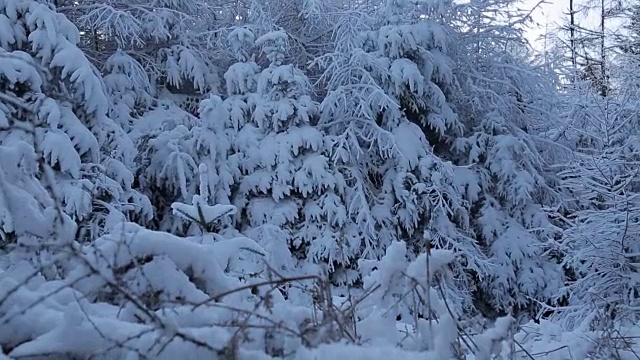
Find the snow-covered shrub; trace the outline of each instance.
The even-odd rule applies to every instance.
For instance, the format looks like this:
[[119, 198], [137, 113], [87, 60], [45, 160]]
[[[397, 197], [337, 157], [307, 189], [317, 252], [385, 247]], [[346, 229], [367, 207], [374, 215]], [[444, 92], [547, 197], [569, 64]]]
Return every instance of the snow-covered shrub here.
[[512, 337], [514, 333], [514, 319], [510, 316], [499, 318], [489, 327], [473, 334], [468, 333], [469, 328], [465, 326], [464, 315], [456, 308], [455, 291], [450, 291], [453, 278], [451, 271], [455, 262], [459, 260], [451, 250], [430, 249], [413, 260], [409, 260], [406, 244], [394, 241], [387, 249], [386, 253], [380, 261], [361, 261], [361, 269], [370, 272], [364, 279], [364, 287], [367, 292], [357, 308], [357, 315], [360, 320], [355, 326], [363, 342], [370, 341], [379, 345], [397, 346], [406, 350], [420, 353], [427, 358], [439, 359], [469, 359], [486, 360], [494, 358], [510, 358], [514, 355]]
[[[379, 262], [361, 261], [361, 268], [365, 273], [370, 272], [363, 280], [365, 289], [377, 289], [364, 299], [362, 312], [369, 310], [370, 314], [362, 322], [364, 336], [376, 336], [376, 332], [386, 327], [395, 329], [397, 320], [411, 329], [408, 339], [405, 339], [404, 345], [415, 350], [431, 350], [448, 358], [453, 357], [452, 346], [458, 335], [456, 327], [457, 315], [447, 302], [451, 299], [442, 298], [442, 290], [450, 276], [448, 269], [455, 258], [452, 252], [447, 250], [433, 250], [424, 253], [413, 261], [409, 260], [405, 243], [395, 241], [387, 248], [386, 253]], [[394, 337], [387, 340], [391, 344], [402, 341], [401, 333], [396, 331], [386, 331]]]

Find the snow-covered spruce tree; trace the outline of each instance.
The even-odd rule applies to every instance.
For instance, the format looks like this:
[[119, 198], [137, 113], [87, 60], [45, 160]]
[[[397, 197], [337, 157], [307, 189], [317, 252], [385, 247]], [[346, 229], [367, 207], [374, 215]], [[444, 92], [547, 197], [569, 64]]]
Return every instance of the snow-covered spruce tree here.
[[[527, 14], [509, 13], [510, 22], [501, 24], [497, 19], [489, 24], [474, 19], [484, 19], [502, 3], [471, 3], [464, 7], [468, 30], [458, 35], [459, 40], [453, 44], [451, 51], [458, 65], [454, 73], [460, 84], [459, 90], [451, 98], [466, 129], [463, 137], [459, 137], [453, 145], [455, 164], [467, 167], [472, 174], [466, 199], [471, 203], [471, 225], [476, 238], [492, 265], [491, 273], [481, 279], [476, 296], [479, 304], [489, 305], [486, 311], [501, 313], [509, 309], [531, 311], [537, 307], [535, 301], [552, 301], [562, 285], [563, 277], [559, 259], [552, 256], [551, 251], [557, 247], [553, 240], [560, 232], [549, 219], [544, 207], [556, 206], [559, 201], [557, 190], [552, 189], [558, 182], [550, 172], [549, 159], [544, 157], [539, 148], [550, 144], [537, 140], [536, 129], [544, 129], [548, 120], [551, 98], [544, 98], [547, 83], [516, 50], [524, 41], [519, 25], [526, 19]], [[494, 36], [486, 35], [489, 30]]]
[[234, 140], [233, 148], [240, 156], [242, 176], [233, 202], [239, 209], [238, 221], [241, 230], [249, 231], [280, 251], [290, 248], [297, 258], [328, 263], [331, 270], [337, 265], [347, 264], [357, 252], [359, 241], [354, 246], [351, 242], [353, 229], [346, 228], [345, 210], [341, 196], [344, 185], [342, 176], [331, 167], [324, 135], [310, 124], [316, 115], [316, 105], [309, 96], [310, 85], [304, 73], [292, 65], [282, 63], [288, 48], [288, 35], [282, 31], [273, 31], [262, 36], [256, 40], [256, 45], [261, 47], [271, 64], [258, 75], [256, 92], [242, 99], [242, 88], [248, 89], [245, 69], [251, 71], [254, 66], [248, 63], [232, 67], [225, 77], [236, 93], [229, 98], [229, 105], [247, 101], [245, 122]]
[[[487, 274], [486, 258], [474, 240], [469, 227], [468, 206], [464, 198], [467, 191], [473, 192], [473, 173], [467, 169], [455, 168], [446, 157], [452, 152], [448, 149], [457, 136], [462, 136], [462, 125], [447, 98], [455, 88], [456, 82], [451, 70], [453, 62], [446, 54], [449, 34], [439, 21], [439, 16], [446, 16], [450, 5], [442, 3], [417, 7], [402, 2], [388, 1], [377, 17], [382, 24], [377, 30], [365, 31], [345, 40], [350, 46], [319, 59], [318, 63], [327, 69], [323, 78], [330, 92], [322, 104], [321, 126], [328, 128], [333, 135], [335, 159], [347, 181], [347, 201], [350, 220], [361, 230], [360, 257], [379, 258], [391, 242], [398, 240], [407, 241], [410, 255], [426, 251], [427, 246], [455, 250], [462, 260], [455, 263], [459, 304], [471, 305], [472, 273]], [[423, 11], [432, 15], [433, 20], [419, 18]]]
[[[394, 239], [408, 241], [411, 254], [425, 251], [427, 238], [433, 246], [455, 250], [460, 257], [457, 267], [458, 294], [468, 306], [472, 299], [489, 314], [532, 304], [530, 297], [548, 300], [562, 281], [560, 267], [546, 253], [553, 229], [542, 208], [553, 199], [544, 163], [533, 137], [526, 132], [541, 126], [544, 114], [532, 111], [540, 102], [535, 97], [544, 84], [534, 71], [526, 68], [510, 51], [513, 46], [491, 45], [492, 37], [474, 38], [475, 33], [483, 33], [484, 23], [475, 23], [469, 11], [487, 12], [482, 4], [455, 5], [445, 2], [433, 4], [388, 1], [379, 16], [383, 24], [378, 30], [365, 32], [359, 44], [351, 37], [351, 47], [321, 58], [318, 62], [327, 68], [324, 79], [331, 92], [323, 102], [321, 123], [337, 135], [336, 146], [355, 197], [348, 204], [359, 205], [353, 213], [354, 219], [371, 239], [376, 256]], [[535, 275], [540, 267], [552, 280], [549, 284], [541, 282]], [[498, 294], [483, 307], [484, 291]], [[521, 241], [510, 239], [517, 229]], [[520, 39], [509, 34], [509, 41]], [[473, 44], [483, 48], [474, 52]], [[490, 209], [498, 218], [490, 218]]]
[[489, 304], [487, 316], [495, 311], [500, 313], [509, 309], [530, 311], [536, 308], [531, 298], [541, 301], [552, 301], [562, 285], [563, 277], [559, 261], [550, 255], [549, 250], [557, 247], [553, 242], [558, 229], [552, 225], [544, 210], [545, 201], [551, 192], [544, 176], [544, 161], [538, 152], [535, 145], [525, 132], [509, 122], [497, 112], [485, 114], [480, 124], [473, 128], [473, 132], [469, 137], [458, 140], [457, 147], [468, 158], [460, 161], [460, 165], [469, 165], [475, 176], [474, 191], [468, 193], [468, 200], [472, 202], [472, 225], [477, 238], [492, 265], [492, 271], [480, 282], [476, 296], [477, 304]]
[[[209, 99], [202, 101], [201, 110], [201, 117], [197, 123], [190, 126], [179, 124], [173, 128], [158, 132], [148, 143], [148, 147], [144, 153], [148, 160], [140, 177], [141, 186], [147, 189], [156, 209], [156, 213], [154, 227], [178, 234], [191, 234], [186, 223], [172, 216], [170, 206], [173, 201], [186, 201], [195, 194], [197, 189], [204, 187], [213, 200], [220, 204], [230, 204], [234, 184], [238, 181], [240, 174], [238, 155], [231, 153], [231, 136], [236, 133], [231, 126], [231, 115], [218, 95], [211, 95]], [[204, 184], [198, 185], [197, 178], [201, 172], [205, 172]]]
[[255, 38], [247, 28], [237, 27], [228, 34], [229, 47], [238, 61], [225, 72], [226, 88], [228, 93], [224, 101], [216, 94], [201, 102], [199, 118], [195, 118], [188, 113], [174, 106], [160, 107], [152, 110], [138, 120], [132, 130], [131, 135], [142, 148], [139, 164], [138, 181], [141, 187], [145, 189], [156, 209], [154, 228], [169, 231], [175, 234], [186, 234], [188, 225], [178, 218], [171, 215], [170, 205], [176, 201], [187, 202], [197, 192], [198, 164], [204, 164], [208, 175], [207, 179], [209, 191], [213, 199], [219, 204], [230, 204], [232, 195], [232, 185], [238, 182], [240, 171], [238, 156], [231, 149], [241, 127], [245, 124], [252, 113], [248, 98], [255, 95], [257, 79], [260, 69], [250, 58], [250, 51], [254, 46]]
[[[163, 0], [152, 2], [137, 0], [116, 0], [102, 1], [90, 0], [79, 2], [57, 0], [58, 11], [66, 14], [82, 31], [82, 48], [101, 71], [111, 80], [107, 82], [107, 90], [115, 107], [120, 108], [113, 115], [117, 114], [121, 122], [126, 123], [128, 116], [148, 107], [148, 94], [160, 99], [165, 106], [176, 105], [195, 115], [198, 109], [198, 103], [187, 99], [191, 96], [202, 96], [212, 90], [218, 91], [219, 81], [214, 59], [217, 51], [212, 46], [217, 40], [209, 30], [215, 22], [215, 10], [206, 0], [187, 0], [183, 1]], [[120, 102], [124, 91], [129, 92], [126, 101], [131, 111], [128, 115]], [[133, 103], [138, 104], [137, 108], [132, 108]]]
[[[316, 57], [332, 49], [335, 44], [331, 36], [335, 28], [334, 26], [341, 18], [345, 9], [343, 1], [305, 0], [261, 0], [262, 7], [270, 9], [274, 25], [279, 27], [289, 35], [289, 44], [291, 49], [286, 56], [287, 62], [302, 68]], [[320, 74], [316, 69], [307, 69], [306, 74], [315, 81]], [[355, 9], [358, 4], [348, 4]]]
[[[117, 217], [130, 215], [144, 221], [150, 217], [151, 209], [148, 200], [133, 189], [132, 163], [135, 149], [121, 128], [107, 116], [108, 104], [99, 75], [78, 47], [78, 30], [62, 15], [55, 12], [47, 5], [36, 1], [0, 1], [0, 18], [4, 27], [0, 35], [0, 48], [3, 64], [0, 76], [0, 94], [8, 100], [2, 102], [3, 130], [0, 134], [0, 146], [20, 154], [23, 160], [17, 159], [19, 168], [24, 165], [24, 174], [36, 174], [42, 185], [49, 188], [64, 212], [79, 224], [79, 237], [86, 241], [99, 234], [100, 227], [112, 215]], [[43, 162], [40, 166], [32, 163], [36, 159]], [[37, 198], [45, 202], [46, 196], [41, 194]], [[6, 174], [12, 178], [19, 174]]]
[[145, 114], [153, 106], [154, 94], [153, 88], [147, 72], [137, 60], [119, 48], [114, 54], [109, 57], [104, 65], [104, 81], [110, 101], [109, 112], [110, 117], [120, 125], [126, 131], [130, 131], [135, 119]]
[[229, 33], [227, 37], [228, 45], [234, 56], [235, 61], [224, 74], [225, 84], [227, 95], [224, 101], [225, 108], [229, 113], [231, 122], [226, 124], [226, 128], [230, 131], [238, 132], [248, 121], [251, 118], [256, 101], [249, 99], [257, 97], [257, 83], [260, 72], [260, 68], [255, 61], [255, 54], [253, 54], [256, 39], [253, 31], [246, 27], [237, 27]]
[[[250, 123], [257, 104], [261, 101], [257, 86], [261, 70], [255, 61], [255, 48], [256, 38], [253, 31], [259, 31], [265, 24], [258, 19], [258, 26], [254, 25], [234, 28], [227, 36], [229, 48], [233, 54], [236, 62], [232, 64], [224, 75], [227, 94], [222, 111], [229, 115], [224, 122], [219, 117], [215, 120], [223, 127], [221, 134], [225, 138], [224, 142], [231, 146], [228, 159], [215, 175], [222, 179], [225, 173], [229, 174], [233, 173], [234, 183], [231, 187], [231, 192], [226, 192], [224, 197], [234, 202], [240, 191], [239, 186], [243, 175], [242, 164], [247, 155], [235, 144], [239, 139], [239, 132]], [[287, 241], [290, 237], [288, 230], [275, 225], [265, 224], [258, 226], [251, 226], [240, 216], [235, 219], [237, 228], [244, 230], [273, 256], [271, 265], [282, 271], [289, 271], [296, 265]], [[253, 9], [261, 6], [252, 1]], [[261, 18], [265, 15], [259, 13]]]

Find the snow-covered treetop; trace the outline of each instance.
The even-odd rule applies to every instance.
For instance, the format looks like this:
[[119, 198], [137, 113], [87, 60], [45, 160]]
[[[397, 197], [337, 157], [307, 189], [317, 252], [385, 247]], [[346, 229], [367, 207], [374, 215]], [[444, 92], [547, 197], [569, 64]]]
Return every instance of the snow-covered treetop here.
[[271, 66], [278, 66], [282, 65], [289, 47], [289, 36], [283, 31], [273, 31], [261, 36], [256, 40], [255, 45], [260, 46], [270, 62]]
[[237, 27], [228, 34], [227, 39], [228, 42], [232, 51], [236, 57], [237, 60], [241, 62], [245, 62], [249, 61], [250, 57], [250, 53], [255, 43], [255, 36], [253, 32], [249, 29], [245, 27]]

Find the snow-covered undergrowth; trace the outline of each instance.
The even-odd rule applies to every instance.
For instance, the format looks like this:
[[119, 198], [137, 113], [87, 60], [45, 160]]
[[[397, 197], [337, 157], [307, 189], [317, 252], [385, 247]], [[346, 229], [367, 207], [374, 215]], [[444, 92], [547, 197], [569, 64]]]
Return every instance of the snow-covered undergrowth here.
[[[364, 293], [343, 295], [333, 294], [329, 283], [317, 275], [283, 276], [269, 266], [269, 256], [255, 241], [244, 237], [226, 237], [211, 233], [184, 238], [145, 229], [130, 222], [112, 226], [111, 232], [87, 247], [72, 243], [57, 260], [66, 260], [67, 270], [55, 279], [45, 279], [41, 271], [25, 261], [3, 266], [0, 272], [0, 346], [10, 359], [177, 359], [387, 359], [391, 357], [406, 359], [574, 359], [633, 358], [632, 339], [640, 333], [640, 328], [621, 329], [613, 335], [581, 329], [568, 333], [548, 321], [518, 327], [511, 317], [500, 318], [478, 333], [460, 322], [449, 299], [443, 297], [450, 273], [447, 268], [457, 259], [450, 251], [434, 250], [408, 262], [405, 243], [393, 243], [379, 262], [362, 264], [371, 270], [364, 280]], [[173, 204], [178, 214], [201, 214], [210, 221], [236, 210], [229, 206], [199, 205]], [[604, 339], [617, 340], [620, 357], [601, 357], [598, 350], [605, 349]], [[431, 314], [431, 321], [424, 319], [427, 312]]]
[[[444, 314], [438, 323], [418, 322], [418, 330], [396, 331], [396, 312], [409, 310], [408, 302], [396, 298], [410, 288], [401, 273], [420, 278], [423, 262], [405, 263], [403, 244], [396, 243], [367, 281], [373, 291], [360, 302], [331, 295], [315, 277], [292, 279], [283, 278], [268, 270], [260, 260], [264, 256], [257, 244], [247, 238], [224, 239], [212, 233], [186, 239], [147, 230], [131, 224], [123, 224], [120, 230], [101, 238], [89, 248], [74, 249], [74, 268], [61, 280], [47, 280], [25, 261], [4, 269], [0, 275], [1, 322], [0, 337], [4, 349], [13, 358], [60, 355], [78, 358], [94, 357], [115, 359], [124, 358], [241, 358], [254, 359], [280, 357], [307, 359], [346, 355], [359, 348], [364, 351], [357, 355], [373, 358], [394, 354], [409, 358], [428, 355], [434, 359], [451, 354], [453, 343], [458, 336], [454, 320], [450, 317], [433, 289], [427, 294], [420, 289], [415, 293], [434, 298], [433, 310]], [[443, 254], [439, 264], [434, 253], [434, 264], [430, 270], [435, 272], [452, 260], [451, 254]], [[506, 335], [498, 333], [481, 335], [476, 341], [486, 342]], [[279, 284], [302, 288], [284, 292]], [[306, 291], [315, 297], [305, 304]]]

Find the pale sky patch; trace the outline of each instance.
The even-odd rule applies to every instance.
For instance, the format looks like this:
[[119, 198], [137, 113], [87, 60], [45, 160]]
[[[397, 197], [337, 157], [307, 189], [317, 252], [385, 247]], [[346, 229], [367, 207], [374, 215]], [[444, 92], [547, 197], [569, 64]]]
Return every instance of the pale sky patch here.
[[[567, 16], [569, 4], [569, 0], [547, 0], [547, 2], [539, 6], [532, 15], [534, 20], [537, 24], [531, 25], [526, 34], [527, 37], [534, 49], [542, 51], [544, 48], [544, 40], [541, 38], [548, 32], [555, 32], [558, 27], [563, 24], [564, 20]], [[533, 8], [538, 2], [538, 0], [525, 0], [524, 3], [526, 8]]]

